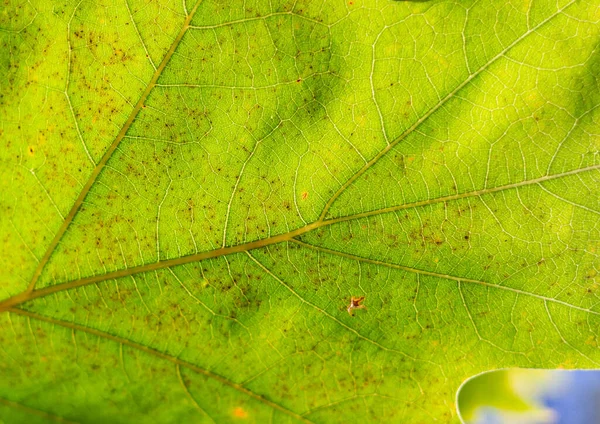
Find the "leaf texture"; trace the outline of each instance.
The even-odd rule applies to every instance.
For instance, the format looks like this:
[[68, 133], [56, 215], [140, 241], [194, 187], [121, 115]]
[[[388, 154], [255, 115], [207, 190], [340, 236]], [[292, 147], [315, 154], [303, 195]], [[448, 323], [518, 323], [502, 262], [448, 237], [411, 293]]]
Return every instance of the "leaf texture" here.
[[[0, 422], [317, 422], [458, 422], [454, 393], [467, 376], [503, 367], [598, 368], [600, 209], [600, 5], [596, 0], [546, 1], [243, 1], [80, 0], [65, 2], [7, 2], [0, 11], [0, 136], [2, 140], [0, 192]], [[364, 309], [347, 312], [352, 297], [364, 296]]]

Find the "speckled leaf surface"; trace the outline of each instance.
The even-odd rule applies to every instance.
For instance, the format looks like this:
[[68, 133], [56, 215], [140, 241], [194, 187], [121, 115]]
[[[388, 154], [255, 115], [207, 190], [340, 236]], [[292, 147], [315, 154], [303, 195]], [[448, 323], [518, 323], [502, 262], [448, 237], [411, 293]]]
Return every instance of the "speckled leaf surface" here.
[[[273, 422], [279, 423], [456, 422], [455, 393], [463, 379], [498, 367], [599, 368], [600, 269], [600, 5], [597, 0], [553, 1], [235, 1], [77, 0], [73, 2], [7, 0], [0, 8], [0, 419], [7, 423], [62, 421], [90, 423]], [[366, 308], [347, 313], [351, 297], [363, 297]]]

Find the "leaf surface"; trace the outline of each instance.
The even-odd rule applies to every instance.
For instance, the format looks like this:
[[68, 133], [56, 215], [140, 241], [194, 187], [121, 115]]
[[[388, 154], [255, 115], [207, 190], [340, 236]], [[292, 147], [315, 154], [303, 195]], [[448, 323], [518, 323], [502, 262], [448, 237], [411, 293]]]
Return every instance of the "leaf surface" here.
[[[584, 368], [599, 367], [600, 129], [600, 8], [597, 1], [432, 2], [354, 1], [299, 2], [137, 1], [47, 3], [37, 1], [8, 3], [0, 13], [0, 135], [2, 139], [0, 297], [0, 420], [11, 422], [432, 422], [457, 422], [454, 394], [464, 379], [485, 370], [505, 367]], [[352, 297], [363, 297], [366, 308], [347, 312]]]

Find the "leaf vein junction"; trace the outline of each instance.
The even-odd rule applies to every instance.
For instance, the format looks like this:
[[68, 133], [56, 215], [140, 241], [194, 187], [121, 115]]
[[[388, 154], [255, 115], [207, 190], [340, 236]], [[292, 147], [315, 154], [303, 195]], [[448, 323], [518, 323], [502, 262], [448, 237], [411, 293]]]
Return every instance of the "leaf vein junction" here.
[[[479, 76], [494, 63], [506, 55], [511, 49], [517, 45], [528, 36], [536, 31], [561, 14], [569, 7], [576, 2], [573, 0], [551, 15], [534, 27], [527, 31], [507, 46], [500, 52], [477, 70], [469, 75], [464, 81], [459, 84], [442, 99], [431, 108], [410, 127], [394, 140], [390, 143], [388, 142], [385, 148], [378, 153], [366, 164], [348, 179], [332, 196], [327, 202], [319, 218], [321, 220], [325, 219], [329, 210], [333, 204], [346, 189], [399, 143], [420, 127], [427, 119], [443, 106], [472, 81]], [[386, 133], [384, 127], [382, 132]]]

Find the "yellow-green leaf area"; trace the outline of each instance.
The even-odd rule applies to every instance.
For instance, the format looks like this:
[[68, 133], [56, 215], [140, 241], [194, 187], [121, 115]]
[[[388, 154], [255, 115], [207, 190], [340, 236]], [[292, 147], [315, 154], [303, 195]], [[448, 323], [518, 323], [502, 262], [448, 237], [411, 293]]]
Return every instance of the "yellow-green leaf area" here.
[[238, 423], [458, 422], [455, 393], [466, 378], [496, 368], [598, 368], [600, 213], [600, 6], [597, 1], [296, 1], [99, 1], [49, 2], [6, 2], [0, 10], [0, 347], [0, 422], [159, 422]]

